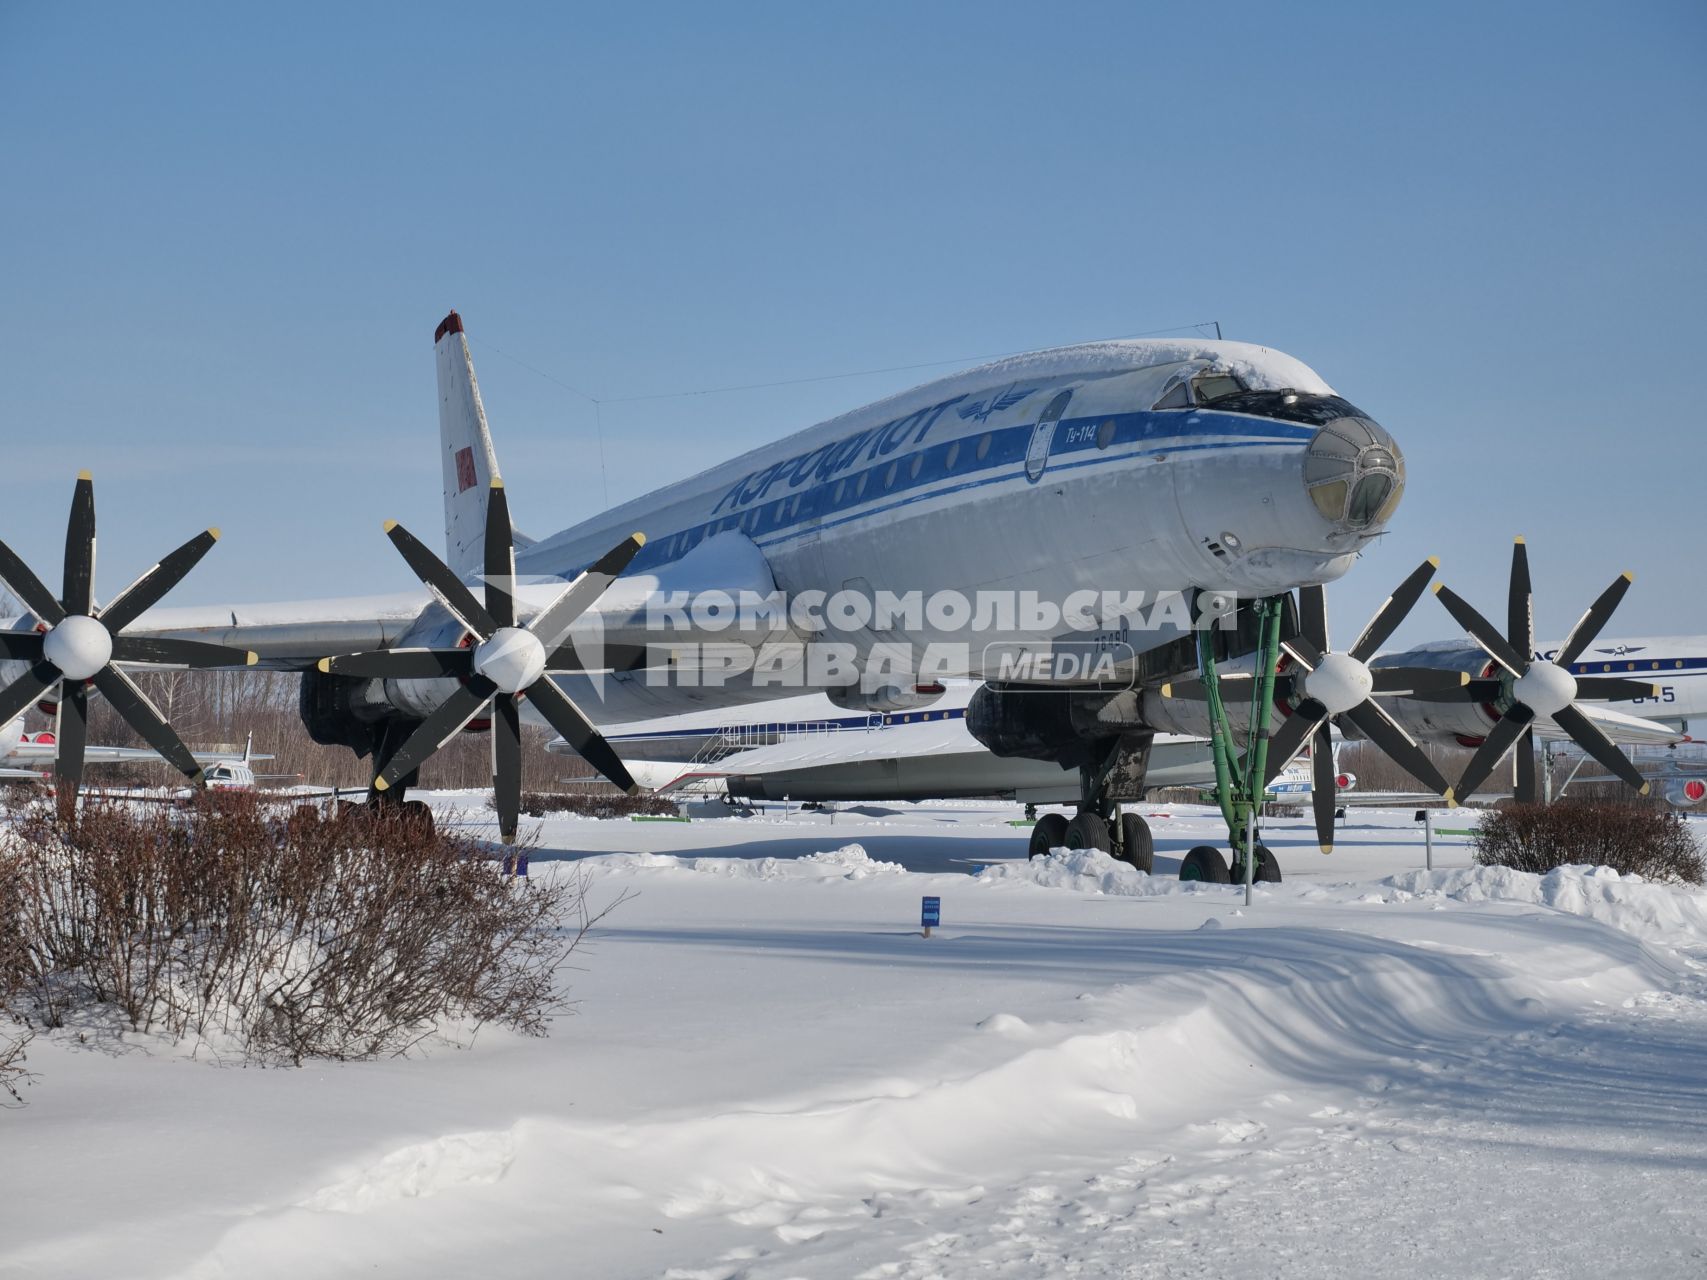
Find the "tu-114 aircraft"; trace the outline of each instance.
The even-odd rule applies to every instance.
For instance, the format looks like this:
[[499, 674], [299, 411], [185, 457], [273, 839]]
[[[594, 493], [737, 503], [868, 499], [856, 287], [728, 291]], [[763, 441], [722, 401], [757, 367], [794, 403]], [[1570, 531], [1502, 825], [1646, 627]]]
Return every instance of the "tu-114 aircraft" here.
[[[1404, 489], [1404, 460], [1392, 435], [1298, 360], [1266, 347], [1226, 341], [1117, 341], [1037, 351], [942, 378], [789, 436], [535, 542], [516, 535], [460, 316], [451, 312], [435, 331], [445, 518], [443, 557], [393, 521], [384, 530], [427, 590], [419, 596], [171, 609], [159, 602], [212, 545], [215, 532], [196, 536], [104, 605], [95, 601], [93, 484], [85, 474], [76, 487], [59, 596], [0, 543], [0, 576], [33, 614], [0, 636], [0, 719], [59, 692], [62, 781], [75, 787], [86, 696], [95, 689], [193, 780], [201, 771], [127, 673], [142, 665], [265, 665], [302, 671], [302, 717], [312, 737], [373, 759], [375, 803], [398, 803], [424, 760], [460, 731], [490, 731], [500, 831], [513, 837], [519, 810], [521, 717], [546, 724], [618, 786], [635, 784], [595, 725], [821, 690], [850, 711], [904, 708], [938, 677], [986, 679], [967, 719], [974, 736], [998, 756], [1045, 759], [1079, 774], [1078, 838], [1111, 849], [1139, 836], [1115, 805], [1142, 792], [1156, 733], [1186, 719], [1211, 742], [1234, 857], [1253, 843], [1265, 785], [1333, 721], [1348, 722], [1435, 791], [1450, 793], [1406, 725], [1491, 705], [1499, 718], [1485, 740], [1502, 751], [1535, 724], [1553, 724], [1607, 762], [1623, 757], [1579, 701], [1636, 696], [1628, 679], [1556, 677], [1569, 664], [1532, 664], [1481, 620], [1470, 659], [1383, 667], [1369, 661], [1426, 588], [1432, 563], [1412, 575], [1347, 651], [1329, 648], [1321, 593], [1391, 521]], [[1566, 646], [1588, 645], [1623, 591], [1602, 597]], [[1226, 859], [1205, 846], [1183, 874], [1223, 878]], [[1271, 732], [1252, 735], [1239, 705], [1265, 707]], [[1247, 872], [1278, 874], [1265, 849]], [[837, 597], [881, 607], [836, 610]]]

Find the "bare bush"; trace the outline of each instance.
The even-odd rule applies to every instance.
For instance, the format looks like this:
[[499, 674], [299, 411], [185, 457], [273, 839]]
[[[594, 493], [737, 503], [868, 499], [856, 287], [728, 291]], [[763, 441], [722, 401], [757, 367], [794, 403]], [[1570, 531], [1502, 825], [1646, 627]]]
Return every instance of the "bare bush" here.
[[96, 1005], [117, 1010], [132, 1029], [203, 1042], [256, 1059], [299, 1063], [310, 1057], [357, 1059], [402, 1052], [431, 1034], [470, 1034], [488, 1022], [539, 1035], [564, 1004], [555, 982], [556, 968], [590, 928], [584, 881], [507, 879], [482, 847], [469, 839], [371, 815], [326, 819], [310, 809], [279, 817], [253, 797], [224, 796], [221, 804], [178, 809], [87, 803], [74, 825], [61, 823], [44, 802], [22, 808], [0, 832], [0, 857], [18, 869], [16, 1002], [47, 1026], [61, 1026]]
[[1473, 836], [1477, 863], [1542, 874], [1564, 865], [1608, 866], [1622, 874], [1635, 874], [1649, 880], [1700, 885], [1707, 874], [1707, 862], [1688, 827], [1675, 812], [1617, 803], [1564, 802], [1552, 805], [1510, 805], [1485, 812]]
[[654, 794], [629, 795], [612, 790], [607, 792], [553, 793], [525, 793], [522, 798], [522, 811], [530, 816], [539, 817], [549, 813], [565, 813], [594, 818], [614, 818], [628, 816], [675, 816], [678, 810], [674, 800]]
[[0, 1091], [16, 1102], [19, 1098], [17, 1088], [25, 1077], [24, 1059], [30, 1028], [20, 1015], [8, 1011], [24, 980], [25, 956], [18, 925], [22, 917], [22, 869], [13, 858], [0, 851]]

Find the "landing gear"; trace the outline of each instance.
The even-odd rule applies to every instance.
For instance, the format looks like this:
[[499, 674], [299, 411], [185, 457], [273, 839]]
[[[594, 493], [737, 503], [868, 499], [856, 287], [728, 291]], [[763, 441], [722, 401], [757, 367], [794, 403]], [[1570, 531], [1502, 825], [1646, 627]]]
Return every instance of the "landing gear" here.
[[1114, 847], [1108, 823], [1100, 816], [1093, 812], [1082, 810], [1067, 824], [1065, 842], [1069, 849], [1095, 849], [1110, 853]]
[[1029, 843], [1029, 857], [1034, 858], [1047, 855], [1052, 849], [1066, 846], [1068, 822], [1064, 816], [1056, 813], [1047, 813], [1038, 819], [1032, 831]]
[[1179, 879], [1183, 882], [1198, 882], [1224, 884], [1230, 883], [1230, 871], [1228, 863], [1219, 850], [1212, 846], [1205, 845], [1195, 847], [1189, 851], [1180, 864]]
[[[1253, 883], [1281, 883], [1282, 877], [1277, 859], [1266, 846], [1259, 845], [1255, 846], [1255, 867], [1251, 878]], [[1231, 870], [1232, 883], [1244, 883], [1245, 877], [1243, 851], [1239, 850], [1235, 854]]]
[[1153, 862], [1154, 844], [1153, 835], [1145, 819], [1138, 814], [1128, 813], [1120, 816], [1119, 829], [1121, 834], [1119, 858], [1147, 874], [1153, 874]]
[[1244, 850], [1255, 841], [1263, 802], [1270, 777], [1268, 754], [1268, 722], [1274, 698], [1275, 673], [1281, 657], [1281, 630], [1285, 597], [1273, 597], [1256, 602], [1260, 636], [1254, 658], [1255, 679], [1250, 681], [1249, 741], [1242, 755], [1237, 753], [1231, 722], [1227, 714], [1210, 628], [1198, 630], [1199, 673], [1207, 695], [1216, 781], [1216, 797], [1225, 819], [1235, 860], [1229, 869], [1218, 852], [1205, 845], [1192, 850], [1181, 867], [1180, 878], [1224, 883], [1278, 882], [1281, 875], [1276, 861], [1268, 849], [1256, 844], [1248, 881]]

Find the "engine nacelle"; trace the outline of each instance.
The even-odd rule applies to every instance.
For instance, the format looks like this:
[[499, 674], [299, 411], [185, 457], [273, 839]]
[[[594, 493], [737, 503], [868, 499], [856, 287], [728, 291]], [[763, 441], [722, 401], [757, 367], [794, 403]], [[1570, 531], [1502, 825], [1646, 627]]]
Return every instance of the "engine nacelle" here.
[[1707, 779], [1699, 778], [1674, 779], [1668, 786], [1665, 792], [1666, 802], [1675, 807], [1686, 808], [1698, 805], [1707, 799]]
[[[1418, 741], [1466, 744], [1482, 740], [1500, 719], [1498, 709], [1486, 704], [1459, 702], [1436, 702], [1402, 698], [1382, 697], [1379, 702]], [[1462, 644], [1425, 646], [1400, 654], [1385, 655], [1369, 663], [1371, 669], [1393, 666], [1428, 668], [1461, 672], [1475, 679], [1499, 674], [1499, 670], [1480, 648]], [[1341, 727], [1348, 738], [1361, 738], [1355, 729], [1348, 724]]]

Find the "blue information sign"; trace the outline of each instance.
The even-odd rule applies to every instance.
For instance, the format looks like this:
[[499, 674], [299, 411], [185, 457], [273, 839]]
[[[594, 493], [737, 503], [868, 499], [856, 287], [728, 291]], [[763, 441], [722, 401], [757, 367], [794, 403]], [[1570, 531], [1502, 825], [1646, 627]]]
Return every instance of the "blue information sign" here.
[[940, 926], [940, 897], [928, 896], [922, 898], [922, 927], [929, 928]]

